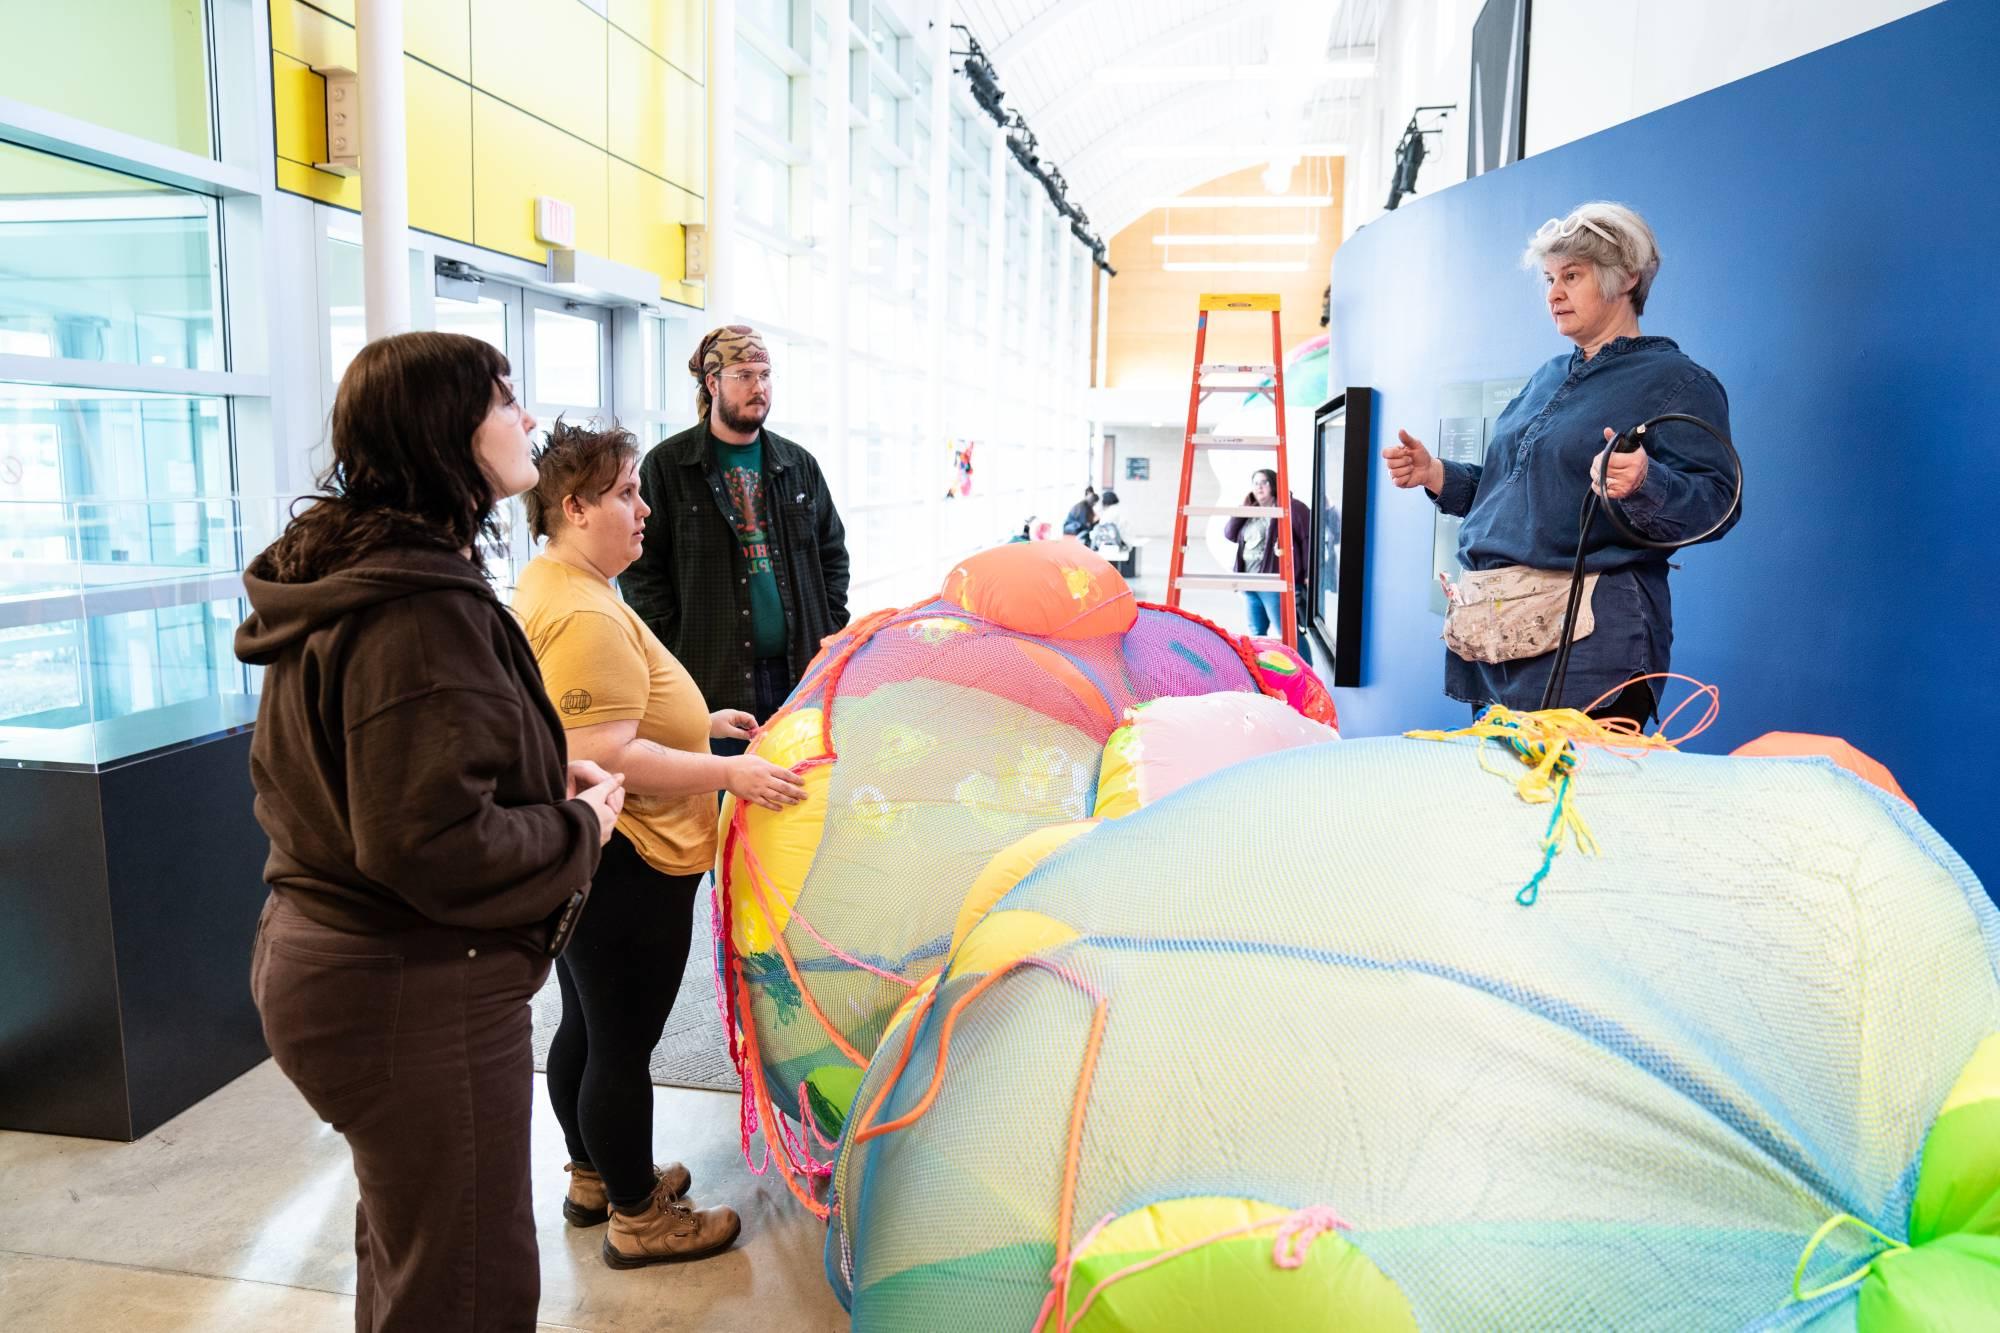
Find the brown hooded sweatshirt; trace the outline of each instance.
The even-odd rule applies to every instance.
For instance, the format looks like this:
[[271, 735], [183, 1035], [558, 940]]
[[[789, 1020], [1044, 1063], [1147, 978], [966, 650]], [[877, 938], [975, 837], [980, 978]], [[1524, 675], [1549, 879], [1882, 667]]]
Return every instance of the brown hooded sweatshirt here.
[[364, 933], [400, 932], [426, 924], [514, 932], [535, 930], [588, 885], [599, 859], [598, 823], [587, 802], [565, 799], [565, 737], [523, 633], [470, 560], [442, 550], [386, 549], [311, 582], [277, 583], [261, 556], [243, 578], [253, 612], [236, 633], [235, 651], [244, 662], [267, 667], [251, 756], [256, 818], [272, 840], [264, 878], [303, 914], [328, 927]]

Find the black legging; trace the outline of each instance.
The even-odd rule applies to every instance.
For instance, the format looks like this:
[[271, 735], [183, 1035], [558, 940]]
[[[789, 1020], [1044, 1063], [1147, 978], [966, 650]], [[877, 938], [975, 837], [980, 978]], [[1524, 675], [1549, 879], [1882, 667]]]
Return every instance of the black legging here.
[[572, 1160], [600, 1171], [614, 1206], [637, 1209], [653, 1193], [651, 1054], [661, 1036], [685, 971], [691, 944], [694, 897], [701, 875], [667, 876], [649, 866], [625, 836], [616, 832], [605, 848], [589, 897], [567, 949], [555, 964], [562, 996], [562, 1017], [548, 1052], [547, 1077], [550, 1098]]

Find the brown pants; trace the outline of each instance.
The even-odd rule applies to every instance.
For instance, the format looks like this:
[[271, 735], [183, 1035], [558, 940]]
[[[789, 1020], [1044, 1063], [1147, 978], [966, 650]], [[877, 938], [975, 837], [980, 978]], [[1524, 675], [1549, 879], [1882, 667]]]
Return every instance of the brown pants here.
[[487, 933], [435, 927], [391, 936], [348, 933], [320, 925], [275, 894], [262, 913], [250, 981], [273, 1059], [320, 1117], [347, 1138], [358, 1182], [356, 1327], [359, 1332], [533, 1330], [539, 1301], [539, 1263], [530, 1195], [530, 1122], [532, 1102], [531, 999], [547, 975], [548, 960], [524, 946]]

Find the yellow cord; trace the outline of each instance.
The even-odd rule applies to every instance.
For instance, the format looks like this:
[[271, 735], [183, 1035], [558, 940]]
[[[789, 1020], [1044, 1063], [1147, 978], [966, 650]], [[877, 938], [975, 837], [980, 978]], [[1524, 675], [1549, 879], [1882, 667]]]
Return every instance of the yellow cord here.
[[1504, 776], [1485, 762], [1486, 742], [1501, 741], [1529, 771], [1515, 782], [1516, 795], [1527, 804], [1553, 804], [1555, 809], [1541, 843], [1543, 866], [1516, 897], [1523, 906], [1532, 905], [1553, 858], [1561, 848], [1565, 834], [1580, 853], [1596, 857], [1602, 849], [1572, 800], [1572, 779], [1580, 763], [1579, 743], [1613, 748], [1650, 750], [1674, 748], [1661, 734], [1646, 736], [1607, 725], [1573, 708], [1519, 712], [1494, 703], [1470, 726], [1449, 731], [1417, 730], [1404, 733], [1411, 738], [1441, 741], [1465, 737], [1479, 738], [1479, 762], [1483, 771]]

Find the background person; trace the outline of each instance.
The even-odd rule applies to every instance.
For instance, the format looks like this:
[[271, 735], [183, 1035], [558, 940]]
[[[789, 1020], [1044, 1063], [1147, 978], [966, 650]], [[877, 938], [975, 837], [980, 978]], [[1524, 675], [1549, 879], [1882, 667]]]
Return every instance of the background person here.
[[1062, 534], [1069, 536], [1084, 536], [1095, 523], [1098, 494], [1093, 487], [1087, 485], [1082, 499], [1069, 509], [1062, 524]]
[[[640, 468], [641, 493], [653, 514], [642, 553], [619, 581], [625, 599], [688, 672], [710, 705], [750, 712], [762, 724], [787, 699], [824, 639], [848, 624], [849, 563], [842, 522], [815, 458], [797, 444], [764, 428], [774, 391], [769, 355], [760, 336], [747, 325], [728, 325], [706, 334], [690, 359], [702, 422], [651, 449]], [[717, 754], [741, 754], [747, 742], [736, 736], [714, 741]]]
[[[1575, 639], [1560, 706], [1579, 707], [1617, 691], [1595, 714], [1643, 723], [1655, 712], [1656, 696], [1648, 681], [1618, 689], [1633, 677], [1670, 671], [1672, 622], [1668, 552], [1629, 545], [1600, 513], [1586, 534], [1578, 530], [1583, 489], [1595, 486], [1596, 461], [1617, 433], [1665, 412], [1689, 413], [1729, 433], [1727, 398], [1720, 382], [1667, 338], [1641, 335], [1639, 322], [1661, 261], [1652, 231], [1636, 212], [1617, 204], [1593, 201], [1543, 225], [1530, 242], [1523, 264], [1540, 269], [1554, 328], [1575, 346], [1542, 366], [1498, 418], [1482, 465], [1438, 460], [1406, 430], [1384, 455], [1396, 486], [1425, 488], [1441, 511], [1464, 517], [1458, 552], [1475, 603], [1488, 583], [1508, 585], [1507, 600], [1536, 621], [1536, 631], [1502, 652], [1524, 652], [1507, 660], [1479, 661], [1479, 646], [1467, 641], [1447, 650], [1445, 692], [1479, 711], [1494, 701], [1519, 710], [1538, 708], [1549, 676], [1578, 544], [1596, 584], [1586, 600], [1595, 628]], [[1742, 516], [1729, 510], [1735, 491], [1735, 464], [1719, 442], [1695, 425], [1673, 421], [1649, 429], [1644, 449], [1608, 456], [1607, 489], [1635, 530], [1656, 541], [1677, 540], [1722, 524], [1707, 540], [1720, 539]]]
[[347, 1139], [358, 1183], [356, 1327], [364, 1331], [533, 1328], [539, 1297], [538, 1253], [530, 1204], [531, 1024], [529, 1005], [589, 883], [623, 800], [618, 780], [590, 762], [567, 763], [564, 735], [523, 634], [495, 597], [476, 554], [497, 502], [536, 483], [527, 434], [536, 426], [508, 386], [506, 359], [482, 340], [446, 333], [409, 333], [366, 344], [343, 374], [331, 416], [333, 462], [318, 497], [245, 572], [252, 613], [236, 633], [237, 656], [266, 670], [251, 758], [256, 816], [272, 841], [250, 983], [274, 1060], [319, 1116]]
[[653, 1104], [650, 1058], [668, 1020], [689, 957], [696, 887], [716, 857], [715, 791], [726, 790], [771, 809], [795, 803], [805, 794], [797, 776], [755, 755], [711, 755], [711, 738], [749, 738], [755, 727], [750, 714], [732, 708], [710, 713], [695, 682], [618, 595], [612, 583], [641, 552], [648, 509], [639, 492], [637, 443], [627, 431], [586, 429], [557, 422], [537, 458], [541, 481], [524, 497], [531, 530], [548, 543], [523, 571], [514, 597], [549, 696], [561, 714], [572, 752], [624, 775], [628, 797], [593, 881], [590, 906], [557, 966], [563, 1013], [547, 1059], [547, 1088], [571, 1156], [565, 1215], [574, 1226], [609, 1224], [601, 1252], [617, 1268], [697, 1258], [728, 1248], [741, 1226], [728, 1207], [699, 1211], [684, 1201], [690, 1174], [679, 1162], [656, 1169], [652, 1162]]
[[[1281, 572], [1280, 552], [1275, 540], [1277, 524], [1275, 519], [1233, 515], [1225, 524], [1224, 538], [1236, 543], [1233, 573], [1275, 575]], [[1244, 590], [1252, 636], [1282, 634], [1282, 591]], [[1294, 595], [1303, 587], [1309, 512], [1301, 499], [1289, 498], [1294, 587]], [[1252, 488], [1241, 504], [1270, 508], [1277, 507], [1277, 473], [1269, 468], [1253, 472]], [[1305, 608], [1301, 600], [1296, 605], [1300, 630], [1297, 647], [1302, 659], [1310, 666], [1311, 656]]]

